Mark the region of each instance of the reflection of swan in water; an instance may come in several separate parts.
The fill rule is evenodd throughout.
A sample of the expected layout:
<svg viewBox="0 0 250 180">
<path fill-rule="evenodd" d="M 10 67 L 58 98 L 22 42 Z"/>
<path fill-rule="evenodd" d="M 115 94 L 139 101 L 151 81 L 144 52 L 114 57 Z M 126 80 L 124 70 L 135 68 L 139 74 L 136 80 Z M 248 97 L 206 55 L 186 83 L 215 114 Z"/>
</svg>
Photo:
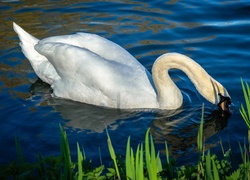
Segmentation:
<svg viewBox="0 0 250 180">
<path fill-rule="evenodd" d="M 168 71 L 172 68 L 180 69 L 187 75 L 194 84 L 199 93 L 210 102 L 214 104 L 218 104 L 220 99 L 219 94 L 229 97 L 227 90 L 218 82 L 214 79 L 198 64 L 190 58 L 184 55 L 176 53 L 166 53 L 159 57 L 155 62 L 152 69 L 152 75 L 130 54 L 126 50 L 114 43 L 106 39 L 96 35 L 84 33 L 79 33 L 71 35 L 57 36 L 39 40 L 29 34 L 13 22 L 14 29 L 20 38 L 22 50 L 24 54 L 29 60 L 36 74 L 45 82 L 51 84 L 54 96 L 95 105 L 123 109 L 147 108 L 154 109 L 177 109 L 183 104 L 183 98 L 181 92 L 169 76 Z"/>
<path fill-rule="evenodd" d="M 127 110 L 113 109 L 100 107 L 78 102 L 56 98 L 51 98 L 50 94 L 52 90 L 49 84 L 45 83 L 39 79 L 34 83 L 30 86 L 30 92 L 34 95 L 38 95 L 42 96 L 44 100 L 46 100 L 47 104 L 55 109 L 55 111 L 61 114 L 62 118 L 66 120 L 64 126 L 79 130 L 87 130 L 87 132 L 95 132 L 102 133 L 108 125 L 113 131 L 119 125 L 115 122 L 118 120 L 125 120 L 135 116 L 140 115 L 141 112 L 137 111 Z M 119 122 L 122 123 L 122 121 Z"/>
<path fill-rule="evenodd" d="M 172 154 L 177 157 L 185 154 L 189 154 L 192 150 L 196 149 L 197 141 L 197 135 L 200 122 L 201 108 L 199 107 L 196 109 L 186 109 L 179 114 L 173 117 L 168 117 L 161 113 L 155 117 L 150 126 L 151 127 L 150 131 L 152 135 L 153 134 L 155 142 L 162 145 L 165 141 L 169 143 L 169 149 Z M 207 139 L 211 137 L 227 126 L 228 120 L 231 114 L 228 112 L 223 111 L 219 108 L 213 111 L 205 109 L 203 130 L 203 134 L 205 139 Z"/>
<path fill-rule="evenodd" d="M 49 105 L 53 107 L 57 112 L 59 112 L 66 121 L 64 125 L 65 126 L 73 128 L 79 130 L 87 130 L 87 131 L 102 133 L 108 125 L 111 129 L 115 130 L 119 124 L 115 123 L 118 120 L 124 120 L 136 115 L 139 112 L 127 111 L 113 109 L 109 109 L 95 106 L 87 104 L 71 101 L 67 100 L 51 98 L 48 102 L 49 102 Z"/>
<path fill-rule="evenodd" d="M 140 111 L 125 110 L 113 109 L 104 108 L 76 102 L 62 99 L 54 98 L 50 98 L 51 90 L 50 85 L 45 83 L 41 80 L 37 80 L 34 84 L 31 85 L 30 90 L 32 94 L 40 95 L 44 97 L 47 101 L 48 105 L 53 107 L 55 111 L 59 112 L 66 121 L 65 126 L 71 127 L 75 129 L 84 130 L 88 130 L 92 132 L 103 132 L 107 126 L 114 126 L 111 128 L 115 129 L 117 125 L 116 121 L 120 119 L 120 120 L 131 119 L 131 117 L 135 117 L 134 120 L 141 116 Z M 171 133 L 177 126 L 181 127 L 180 123 L 184 122 L 187 124 L 191 124 L 187 121 L 190 121 L 190 116 L 199 110 L 189 109 L 185 109 L 185 106 L 184 109 L 179 109 L 168 111 L 165 110 L 151 111 L 154 115 L 156 112 L 156 117 L 151 117 L 154 119 L 151 124 L 151 132 L 155 137 L 157 142 L 162 138 L 165 140 L 172 142 L 180 142 L 173 138 L 181 138 L 176 136 L 172 136 Z M 214 114 L 211 114 L 211 118 L 213 121 L 210 120 L 206 122 L 204 127 L 207 127 L 208 122 L 225 122 L 223 121 L 218 121 L 222 118 L 218 117 L 223 113 L 220 111 L 214 111 Z M 192 127 L 186 126 L 183 127 L 190 128 L 187 132 L 183 131 L 183 135 L 187 136 L 187 133 L 192 133 L 192 128 L 198 128 L 194 127 L 192 123 Z M 217 129 L 223 126 L 216 125 Z M 217 133 L 210 129 L 211 133 Z M 197 124 L 199 123 L 199 119 L 197 119 Z M 192 134 L 190 135 L 196 136 L 196 134 Z M 186 122 L 185 119 L 188 119 Z"/>
<path fill-rule="evenodd" d="M 118 125 L 116 120 L 131 120 L 131 116 L 136 121 L 141 118 L 141 111 L 133 110 L 126 110 L 105 108 L 82 103 L 75 102 L 73 101 L 56 98 L 52 98 L 51 95 L 52 90 L 49 84 L 43 82 L 43 81 L 39 79 L 31 85 L 30 90 L 31 94 L 34 95 L 42 96 L 43 100 L 43 105 L 45 100 L 47 104 L 55 109 L 55 111 L 60 113 L 63 119 L 65 119 L 65 126 L 70 127 L 74 129 L 85 130 L 93 132 L 98 132 L 100 133 L 104 131 L 107 126 L 111 126 L 112 129 L 115 129 Z M 168 111 L 164 110 L 164 115 L 170 117 L 180 113 L 183 110 L 179 109 Z M 154 115 L 156 111 L 149 111 L 147 112 L 152 112 Z M 150 118 L 150 122 L 152 117 L 147 117 Z"/>
</svg>

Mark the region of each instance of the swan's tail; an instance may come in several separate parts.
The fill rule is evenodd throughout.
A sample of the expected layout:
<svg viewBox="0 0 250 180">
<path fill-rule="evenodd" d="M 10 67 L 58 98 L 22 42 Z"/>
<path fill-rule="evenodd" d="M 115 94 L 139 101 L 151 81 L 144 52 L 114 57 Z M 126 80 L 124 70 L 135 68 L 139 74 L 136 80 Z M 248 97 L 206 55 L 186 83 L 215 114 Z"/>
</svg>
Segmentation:
<svg viewBox="0 0 250 180">
<path fill-rule="evenodd" d="M 36 51 L 34 47 L 38 43 L 39 39 L 36 38 L 28 33 L 18 25 L 17 24 L 13 22 L 13 27 L 14 31 L 18 34 L 20 41 L 21 41 L 19 45 L 21 46 L 22 51 L 26 57 L 30 62 L 35 72 L 38 76 L 41 79 L 45 82 L 51 84 L 53 80 L 54 79 L 58 78 L 58 76 L 55 70 L 51 64 L 49 62 L 46 57 L 40 54 Z"/>
<path fill-rule="evenodd" d="M 13 27 L 14 31 L 18 34 L 20 41 L 21 41 L 19 45 L 21 46 L 22 50 L 22 51 L 26 57 L 26 58 L 30 60 L 33 67 L 34 62 L 32 61 L 36 61 L 39 60 L 44 57 L 39 54 L 34 48 L 34 46 L 38 43 L 39 39 L 36 38 L 28 33 L 24 30 L 18 25 L 14 22 L 13 23 Z"/>
</svg>

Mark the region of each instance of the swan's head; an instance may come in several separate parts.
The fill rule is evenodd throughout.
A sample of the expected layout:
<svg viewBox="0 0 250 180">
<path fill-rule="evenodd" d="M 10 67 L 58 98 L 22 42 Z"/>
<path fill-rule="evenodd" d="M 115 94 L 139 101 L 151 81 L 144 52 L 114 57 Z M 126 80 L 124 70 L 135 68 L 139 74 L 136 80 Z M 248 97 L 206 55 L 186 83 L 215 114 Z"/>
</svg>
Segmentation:
<svg viewBox="0 0 250 180">
<path fill-rule="evenodd" d="M 211 85 L 203 86 L 204 89 L 203 89 L 200 91 L 203 96 L 209 101 L 214 104 L 218 105 L 221 110 L 230 112 L 229 106 L 231 103 L 231 98 L 229 94 L 225 88 L 218 82 L 212 78 L 210 80 Z M 206 83 L 208 83 L 207 81 Z M 206 88 L 204 88 L 205 86 Z"/>
<path fill-rule="evenodd" d="M 229 106 L 231 103 L 231 98 L 229 97 L 224 96 L 219 93 L 218 95 L 220 96 L 220 103 L 219 101 L 218 106 L 222 111 L 230 113 L 230 109 Z"/>
</svg>

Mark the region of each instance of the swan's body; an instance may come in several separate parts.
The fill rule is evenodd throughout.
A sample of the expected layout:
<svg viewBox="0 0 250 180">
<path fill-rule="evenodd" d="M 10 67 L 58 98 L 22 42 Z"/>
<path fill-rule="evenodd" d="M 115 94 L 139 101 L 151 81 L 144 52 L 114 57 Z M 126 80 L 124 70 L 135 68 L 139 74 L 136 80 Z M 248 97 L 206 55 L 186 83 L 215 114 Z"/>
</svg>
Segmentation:
<svg viewBox="0 0 250 180">
<path fill-rule="evenodd" d="M 57 36 L 39 40 L 29 34 L 13 22 L 14 29 L 20 38 L 22 50 L 24 54 L 29 60 L 36 74 L 44 81 L 50 84 L 53 90 L 54 96 L 73 100 L 95 105 L 121 109 L 142 108 L 177 109 L 183 104 L 182 95 L 180 91 L 169 77 L 168 72 L 169 68 L 178 68 L 186 73 L 202 96 L 212 103 L 216 104 L 219 103 L 219 93 L 225 96 L 229 96 L 227 90 L 219 83 L 210 76 L 206 72 L 201 66 L 187 56 L 176 53 L 168 53 L 161 56 L 155 61 L 152 71 L 153 76 L 130 54 L 124 49 L 118 45 L 106 39 L 96 35 L 85 33 L 78 33 L 71 35 Z"/>
</svg>

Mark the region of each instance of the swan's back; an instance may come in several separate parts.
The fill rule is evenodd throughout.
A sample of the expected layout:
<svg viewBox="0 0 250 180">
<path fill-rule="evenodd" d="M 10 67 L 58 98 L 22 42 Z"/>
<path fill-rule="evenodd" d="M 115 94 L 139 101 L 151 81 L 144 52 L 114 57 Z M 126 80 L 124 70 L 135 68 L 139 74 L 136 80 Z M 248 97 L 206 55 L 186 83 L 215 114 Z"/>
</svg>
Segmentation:
<svg viewBox="0 0 250 180">
<path fill-rule="evenodd" d="M 113 61 L 129 66 L 139 66 L 143 68 L 145 68 L 129 53 L 123 48 L 117 44 L 96 34 L 84 33 L 80 32 L 82 33 L 71 34 L 73 35 L 67 35 L 57 36 L 46 38 L 40 41 L 40 43 L 56 42 L 66 44 L 72 45 L 87 49 L 92 52 L 108 60 Z"/>
</svg>

